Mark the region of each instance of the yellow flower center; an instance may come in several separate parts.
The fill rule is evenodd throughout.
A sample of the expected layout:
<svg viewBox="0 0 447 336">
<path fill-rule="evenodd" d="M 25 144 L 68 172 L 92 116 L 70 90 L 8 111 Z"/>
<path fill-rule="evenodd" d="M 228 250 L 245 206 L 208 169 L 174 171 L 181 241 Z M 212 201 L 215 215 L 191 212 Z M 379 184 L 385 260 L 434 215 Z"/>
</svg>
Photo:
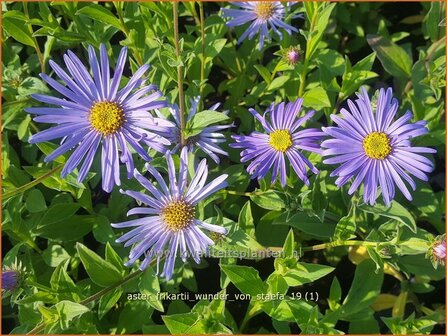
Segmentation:
<svg viewBox="0 0 447 336">
<path fill-rule="evenodd" d="M 263 20 L 267 20 L 271 18 L 274 12 L 274 6 L 272 2 L 266 1 L 260 1 L 256 3 L 254 11 L 258 18 Z"/>
<path fill-rule="evenodd" d="M 288 130 L 275 130 L 274 132 L 270 133 L 269 138 L 269 143 L 271 147 L 278 151 L 284 152 L 293 145 L 292 140 L 292 139 L 290 134 Z"/>
<path fill-rule="evenodd" d="M 378 159 L 382 160 L 386 158 L 390 154 L 392 149 L 390 143 L 388 136 L 384 133 L 380 132 L 372 132 L 365 137 L 363 141 L 363 147 L 366 155 L 373 159 Z"/>
<path fill-rule="evenodd" d="M 175 231 L 179 231 L 184 229 L 192 223 L 194 219 L 195 215 L 195 211 L 193 207 L 189 204 L 184 201 L 178 201 L 176 202 L 172 202 L 165 206 L 161 212 L 161 216 L 166 225 L 170 230 Z"/>
<path fill-rule="evenodd" d="M 100 133 L 105 136 L 114 134 L 122 127 L 125 121 L 125 117 L 123 108 L 119 104 L 112 102 L 102 101 L 104 102 L 97 102 L 93 104 L 90 110 L 90 114 L 89 118 L 91 126 Z"/>
</svg>

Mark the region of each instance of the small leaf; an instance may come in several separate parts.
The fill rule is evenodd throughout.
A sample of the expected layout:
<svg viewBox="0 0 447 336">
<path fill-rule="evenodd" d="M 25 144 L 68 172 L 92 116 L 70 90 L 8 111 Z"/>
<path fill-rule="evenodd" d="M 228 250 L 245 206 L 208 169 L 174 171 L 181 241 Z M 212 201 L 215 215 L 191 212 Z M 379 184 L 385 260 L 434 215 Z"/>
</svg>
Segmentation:
<svg viewBox="0 0 447 336">
<path fill-rule="evenodd" d="M 37 189 L 32 189 L 29 193 L 27 197 L 26 202 L 25 204 L 28 211 L 32 213 L 37 213 L 43 211 L 47 209 L 46 203 L 43 195 L 41 191 Z"/>
<path fill-rule="evenodd" d="M 124 290 L 120 287 L 121 288 L 117 288 L 113 291 L 101 296 L 99 303 L 98 312 L 98 319 L 102 319 L 109 310 L 117 303 L 121 296 Z"/>
<path fill-rule="evenodd" d="M 368 308 L 376 299 L 380 292 L 384 275 L 382 271 L 376 273 L 375 270 L 376 267 L 374 262 L 370 259 L 366 259 L 357 266 L 351 287 L 342 305 L 342 314 L 344 318 L 348 318 L 363 310 Z"/>
<path fill-rule="evenodd" d="M 411 73 L 412 61 L 409 56 L 404 49 L 394 43 L 390 40 L 385 37 L 377 35 L 368 35 L 367 40 L 372 49 L 376 52 L 378 57 L 384 68 L 389 74 L 396 77 L 405 78 L 411 78 Z"/>
<path fill-rule="evenodd" d="M 4 30 L 16 40 L 21 43 L 29 46 L 34 47 L 35 46 L 34 41 L 28 28 L 24 23 L 15 19 L 4 17 L 2 21 L 2 26 Z"/>
<path fill-rule="evenodd" d="M 223 265 L 223 264 L 219 266 L 229 278 L 230 280 L 242 293 L 247 294 L 254 296 L 265 292 L 265 288 L 264 284 L 259 276 L 258 271 L 252 267 L 235 265 Z"/>
<path fill-rule="evenodd" d="M 79 316 L 89 311 L 89 308 L 85 306 L 78 303 L 73 302 L 64 300 L 56 304 L 55 307 L 58 313 L 60 325 L 62 329 L 67 329 L 69 326 L 69 322 L 73 320 L 74 318 Z"/>
<path fill-rule="evenodd" d="M 254 221 L 252 216 L 251 205 L 250 201 L 247 201 L 244 205 L 239 214 L 238 223 L 240 228 L 245 232 L 252 237 L 256 236 L 255 235 L 255 230 Z"/>
<path fill-rule="evenodd" d="M 230 118 L 226 115 L 224 113 L 210 110 L 206 110 L 195 114 L 190 121 L 186 124 L 186 133 L 187 137 L 190 137 L 196 135 L 202 131 L 204 127 L 208 126 L 212 124 L 221 122 L 229 119 Z"/>
<path fill-rule="evenodd" d="M 102 287 L 106 287 L 112 285 L 121 280 L 121 275 L 119 271 L 112 264 L 108 262 L 103 259 L 98 255 L 80 243 L 77 243 L 76 247 L 81 260 L 83 265 L 92 281 L 98 285 Z"/>
<path fill-rule="evenodd" d="M 162 303 L 158 297 L 158 293 L 160 292 L 160 287 L 158 279 L 151 267 L 147 267 L 140 279 L 138 287 L 142 295 L 143 293 L 147 298 L 147 302 L 153 307 L 159 311 L 164 312 L 164 308 Z"/>
<path fill-rule="evenodd" d="M 340 219 L 336 226 L 334 234 L 334 240 L 348 240 L 354 237 L 355 237 L 356 225 L 356 220 L 355 207 L 353 204 L 348 214 Z"/>
<path fill-rule="evenodd" d="M 409 228 L 412 232 L 416 232 L 417 228 L 415 220 L 411 214 L 400 204 L 393 200 L 390 207 L 386 207 L 385 205 L 379 204 L 375 204 L 374 206 L 370 206 L 365 204 L 359 205 L 358 208 L 366 212 L 379 215 L 385 217 L 394 219 L 398 221 Z"/>
<path fill-rule="evenodd" d="M 81 14 L 85 15 L 94 20 L 102 22 L 106 24 L 109 24 L 116 28 L 120 30 L 122 29 L 119 19 L 114 16 L 112 12 L 103 6 L 95 4 L 90 5 L 82 8 L 78 10 L 76 14 Z"/>
<path fill-rule="evenodd" d="M 317 110 L 320 110 L 326 107 L 330 107 L 331 103 L 328 96 L 326 91 L 321 87 L 317 87 L 305 92 L 303 96 L 304 101 L 303 102 L 303 106 Z"/>
<path fill-rule="evenodd" d="M 274 210 L 279 210 L 284 208 L 285 204 L 281 197 L 278 194 L 278 193 L 273 190 L 268 190 L 264 192 L 257 190 L 259 191 L 256 191 L 250 195 L 250 199 L 259 206 L 265 209 Z"/>
</svg>

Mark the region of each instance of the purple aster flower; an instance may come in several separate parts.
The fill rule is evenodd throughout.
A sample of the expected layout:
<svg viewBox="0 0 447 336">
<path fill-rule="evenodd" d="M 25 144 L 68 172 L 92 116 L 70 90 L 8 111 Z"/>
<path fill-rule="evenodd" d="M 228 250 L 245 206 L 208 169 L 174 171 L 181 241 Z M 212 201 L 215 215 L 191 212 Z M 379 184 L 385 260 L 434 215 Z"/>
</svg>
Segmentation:
<svg viewBox="0 0 447 336">
<path fill-rule="evenodd" d="M 120 186 L 119 161 L 125 163 L 130 179 L 134 168 L 130 147 L 146 161 L 151 159 L 141 144 L 144 144 L 159 151 L 165 151 L 164 146 L 171 143 L 158 133 L 166 132 L 170 125 L 166 121 L 152 117 L 148 111 L 168 105 L 164 100 L 158 100 L 162 95 L 154 85 L 141 86 L 146 82 L 142 77 L 150 66 L 146 64 L 139 68 L 125 86 L 119 91 L 119 86 L 126 61 L 127 49 L 122 48 L 117 61 L 113 79 L 111 77 L 106 47 L 102 44 L 100 48 L 100 63 L 97 58 L 93 47 L 89 46 L 88 50 L 92 76 L 77 56 L 71 51 L 64 55 L 64 60 L 70 76 L 56 62 L 50 61 L 50 65 L 56 74 L 63 80 L 65 86 L 44 74 L 40 74 L 41 78 L 65 98 L 60 98 L 39 94 L 32 94 L 33 99 L 59 107 L 35 107 L 26 109 L 27 113 L 37 114 L 35 121 L 45 123 L 53 123 L 58 125 L 33 135 L 29 140 L 32 144 L 62 138 L 61 145 L 45 158 L 45 162 L 51 161 L 73 148 L 77 146 L 66 163 L 61 174 L 63 178 L 81 164 L 77 181 L 82 181 L 89 171 L 96 153 L 101 143 L 102 188 L 109 193 L 115 184 Z"/>
<path fill-rule="evenodd" d="M 230 27 L 241 26 L 251 21 L 251 24 L 238 40 L 238 44 L 247 37 L 251 40 L 255 35 L 259 33 L 259 50 L 263 49 L 264 39 L 270 39 L 268 27 L 269 24 L 273 30 L 282 40 L 282 33 L 278 30 L 282 27 L 290 36 L 293 31 L 298 33 L 297 29 L 283 22 L 285 14 L 285 7 L 278 1 L 253 1 L 249 2 L 230 2 L 230 3 L 243 9 L 229 9 L 223 8 L 222 10 L 225 16 L 232 19 L 226 23 Z"/>
<path fill-rule="evenodd" d="M 198 263 L 200 262 L 200 254 L 207 251 L 209 246 L 214 244 L 213 240 L 201 231 L 202 229 L 221 234 L 228 233 L 225 228 L 200 221 L 195 216 L 195 206 L 199 202 L 215 192 L 227 186 L 226 180 L 228 175 L 224 174 L 216 178 L 209 184 L 205 184 L 208 173 L 206 159 L 202 160 L 198 166 L 194 176 L 188 185 L 188 149 L 183 148 L 180 155 L 180 164 L 178 178 L 175 168 L 173 159 L 170 152 L 166 151 L 166 156 L 168 168 L 169 184 L 165 182 L 159 172 L 146 163 L 146 168 L 158 183 L 158 189 L 135 169 L 134 176 L 140 183 L 152 196 L 136 191 L 120 191 L 147 205 L 147 207 L 137 207 L 130 210 L 127 215 L 150 215 L 145 217 L 111 225 L 116 228 L 135 227 L 119 238 L 116 242 L 125 242 L 124 247 L 137 243 L 130 251 L 129 260 L 126 265 L 131 265 L 144 254 L 144 259 L 140 266 L 141 271 L 145 269 L 155 256 L 157 260 L 157 274 L 162 253 L 167 255 L 162 274 L 169 280 L 172 276 L 175 261 L 178 251 L 184 263 L 189 255 Z"/>
<path fill-rule="evenodd" d="M 2 290 L 9 291 L 13 291 L 17 288 L 19 281 L 19 273 L 18 271 L 13 269 L 8 269 L 10 270 L 6 270 L 2 271 Z"/>
<path fill-rule="evenodd" d="M 413 199 L 404 182 L 405 181 L 415 190 L 416 186 L 410 174 L 426 182 L 428 178 L 426 174 L 433 171 L 433 165 L 431 161 L 418 153 L 437 153 L 434 149 L 423 147 L 412 147 L 410 139 L 427 133 L 426 122 L 420 121 L 409 123 L 413 116 L 409 110 L 404 115 L 395 121 L 393 121 L 398 109 L 398 101 L 393 97 L 391 88 L 379 90 L 377 103 L 373 106 L 364 87 L 361 93 L 357 94 L 358 98 L 355 103 L 348 99 L 349 111 L 345 109 L 340 110 L 343 118 L 331 114 L 331 119 L 339 126 L 322 128 L 324 132 L 333 138 L 324 141 L 322 144 L 324 156 L 334 156 L 323 161 L 327 164 L 342 164 L 332 172 L 330 176 L 337 176 L 336 185 L 341 187 L 354 177 L 354 179 L 348 193 L 352 194 L 359 188 L 360 184 L 364 183 L 364 202 L 373 205 L 376 201 L 379 185 L 385 205 L 389 206 L 395 195 L 395 184 L 409 201 Z"/>
<path fill-rule="evenodd" d="M 426 256 L 431 259 L 432 264 L 436 269 L 439 264 L 444 265 L 445 265 L 446 253 L 446 247 L 445 234 L 435 237 L 427 251 L 427 255 Z"/>
<path fill-rule="evenodd" d="M 226 129 L 233 127 L 233 123 L 228 125 L 219 125 L 207 126 L 199 133 L 186 139 L 186 146 L 190 152 L 194 152 L 195 146 L 199 148 L 205 153 L 213 159 L 217 163 L 221 162 L 217 154 L 228 156 L 228 153 L 220 148 L 218 144 L 226 142 L 225 136 L 220 132 Z M 175 129 L 170 130 L 168 134 L 162 134 L 167 138 L 176 146 L 170 151 L 175 153 L 181 145 L 180 144 L 180 113 L 178 105 L 174 104 L 170 106 L 169 110 L 174 119 L 176 125 Z M 186 122 L 190 121 L 197 112 L 198 104 L 200 100 L 200 97 L 191 98 L 191 107 Z M 220 104 L 221 103 L 216 103 L 207 110 L 216 111 Z M 156 113 L 160 119 L 166 118 L 157 110 Z M 223 112 L 226 115 L 228 111 Z"/>
<path fill-rule="evenodd" d="M 273 166 L 272 180 L 272 184 L 280 174 L 281 185 L 285 187 L 287 174 L 286 171 L 286 157 L 297 175 L 306 185 L 310 184 L 307 174 L 307 165 L 314 174 L 319 173 L 315 166 L 302 154 L 301 150 L 311 151 L 317 153 L 322 153 L 318 142 L 325 134 L 318 129 L 312 128 L 299 130 L 299 127 L 313 116 L 316 111 L 310 111 L 302 117 L 296 118 L 300 111 L 303 100 L 301 98 L 292 103 L 281 103 L 276 106 L 272 104 L 262 117 L 255 109 L 248 109 L 260 122 L 266 133 L 254 132 L 247 136 L 232 136 L 237 142 L 229 145 L 232 147 L 245 149 L 241 152 L 241 162 L 245 162 L 253 159 L 247 169 L 248 173 L 252 175 L 252 178 L 262 179 Z M 270 114 L 270 123 L 266 119 L 267 114 Z"/>
</svg>

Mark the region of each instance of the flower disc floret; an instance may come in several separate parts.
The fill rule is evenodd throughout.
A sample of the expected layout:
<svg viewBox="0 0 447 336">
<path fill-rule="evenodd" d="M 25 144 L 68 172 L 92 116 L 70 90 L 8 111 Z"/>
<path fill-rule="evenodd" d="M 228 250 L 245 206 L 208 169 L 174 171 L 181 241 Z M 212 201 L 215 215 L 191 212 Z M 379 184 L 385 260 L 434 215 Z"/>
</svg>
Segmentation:
<svg viewBox="0 0 447 336">
<path fill-rule="evenodd" d="M 383 160 L 391 153 L 392 149 L 390 145 L 390 141 L 388 137 L 385 133 L 381 132 L 372 132 L 364 138 L 363 143 L 363 147 L 366 155 L 372 159 L 376 159 Z"/>
<path fill-rule="evenodd" d="M 195 212 L 194 208 L 189 203 L 182 200 L 169 203 L 161 210 L 161 216 L 166 225 L 170 230 L 175 231 L 179 231 L 189 226 L 193 221 L 195 216 Z"/>
<path fill-rule="evenodd" d="M 89 117 L 90 123 L 93 128 L 104 136 L 115 134 L 123 125 L 125 121 L 125 116 L 123 108 L 117 103 L 105 101 L 106 102 L 97 102 L 93 104 L 90 110 L 90 115 Z"/>
<path fill-rule="evenodd" d="M 293 144 L 291 136 L 288 130 L 275 130 L 274 132 L 270 133 L 269 138 L 269 143 L 273 149 L 274 149 L 283 153 L 287 151 Z"/>
</svg>

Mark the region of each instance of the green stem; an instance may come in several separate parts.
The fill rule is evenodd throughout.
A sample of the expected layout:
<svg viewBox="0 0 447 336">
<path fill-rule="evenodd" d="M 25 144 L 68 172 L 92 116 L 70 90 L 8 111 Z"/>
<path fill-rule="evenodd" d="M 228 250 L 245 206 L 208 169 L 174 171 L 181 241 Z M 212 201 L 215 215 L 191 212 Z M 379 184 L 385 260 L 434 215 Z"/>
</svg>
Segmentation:
<svg viewBox="0 0 447 336">
<path fill-rule="evenodd" d="M 123 278 L 123 279 L 108 287 L 103 289 L 100 291 L 94 294 L 79 302 L 79 304 L 86 305 L 97 300 L 103 296 L 104 295 L 134 279 L 141 275 L 143 272 L 140 270 L 138 270 L 134 272 Z M 45 329 L 46 325 L 46 323 L 41 323 L 26 334 L 37 334 L 41 332 Z"/>
<path fill-rule="evenodd" d="M 199 89 L 200 95 L 202 98 L 203 86 L 203 82 L 205 78 L 205 46 L 204 19 L 204 15 L 203 4 L 200 0 L 199 5 L 200 24 L 201 36 L 201 59 L 200 80 L 200 87 Z"/>
<path fill-rule="evenodd" d="M 302 97 L 305 88 L 306 82 L 306 77 L 308 72 L 309 60 L 309 50 L 310 42 L 312 38 L 311 35 L 315 27 L 316 22 L 317 18 L 318 10 L 315 10 L 311 20 L 309 30 L 309 34 L 308 38 L 306 42 L 306 48 L 304 61 L 303 68 L 302 72 L 300 76 L 300 84 L 298 92 L 298 98 Z"/>
<path fill-rule="evenodd" d="M 185 109 L 184 102 L 183 79 L 183 66 L 181 62 L 181 53 L 179 41 L 179 31 L 178 16 L 179 18 L 178 9 L 178 2 L 174 2 L 173 5 L 174 32 L 174 40 L 177 59 L 180 63 L 177 67 L 177 78 L 179 94 L 180 126 L 180 142 L 182 147 L 185 146 L 185 139 L 184 135 L 185 125 L 185 114 L 184 116 Z"/>
<path fill-rule="evenodd" d="M 33 35 L 34 32 L 32 26 L 29 24 L 27 24 L 28 30 L 30 31 L 34 46 L 40 65 L 42 73 L 45 73 L 45 63 L 36 38 Z M 24 13 L 26 17 L 28 20 L 30 19 L 28 9 L 28 5 L 25 1 L 23 4 L 24 8 Z"/>
<path fill-rule="evenodd" d="M 121 27 L 122 30 L 127 38 L 129 37 L 130 33 L 125 23 L 123 18 L 123 14 L 121 6 L 122 3 L 114 3 L 116 8 Z M 135 59 L 140 67 L 144 64 L 142 57 L 136 47 L 133 48 Z"/>
<path fill-rule="evenodd" d="M 48 172 L 32 181 L 12 191 L 4 193 L 2 196 L 3 201 L 4 201 L 16 195 L 20 194 L 33 187 L 39 184 L 46 179 L 56 173 L 63 169 L 63 165 L 61 165 L 54 168 Z"/>
<path fill-rule="evenodd" d="M 251 301 L 248 308 L 246 313 L 241 324 L 239 329 L 242 334 L 246 328 L 248 323 L 250 319 L 257 315 L 261 312 L 261 308 L 260 308 L 258 303 L 256 302 L 252 304 L 253 301 Z"/>
<path fill-rule="evenodd" d="M 321 250 L 334 247 L 345 246 L 371 246 L 375 247 L 380 244 L 381 244 L 381 242 L 377 242 L 357 241 L 351 240 L 349 241 L 337 241 L 324 243 L 311 246 L 303 247 L 300 250 L 304 252 Z"/>
<path fill-rule="evenodd" d="M 263 193 L 262 191 L 252 192 L 244 192 L 233 190 L 221 190 L 222 193 L 227 193 L 225 194 L 232 195 L 243 196 L 250 197 L 256 195 L 262 194 Z"/>
</svg>

